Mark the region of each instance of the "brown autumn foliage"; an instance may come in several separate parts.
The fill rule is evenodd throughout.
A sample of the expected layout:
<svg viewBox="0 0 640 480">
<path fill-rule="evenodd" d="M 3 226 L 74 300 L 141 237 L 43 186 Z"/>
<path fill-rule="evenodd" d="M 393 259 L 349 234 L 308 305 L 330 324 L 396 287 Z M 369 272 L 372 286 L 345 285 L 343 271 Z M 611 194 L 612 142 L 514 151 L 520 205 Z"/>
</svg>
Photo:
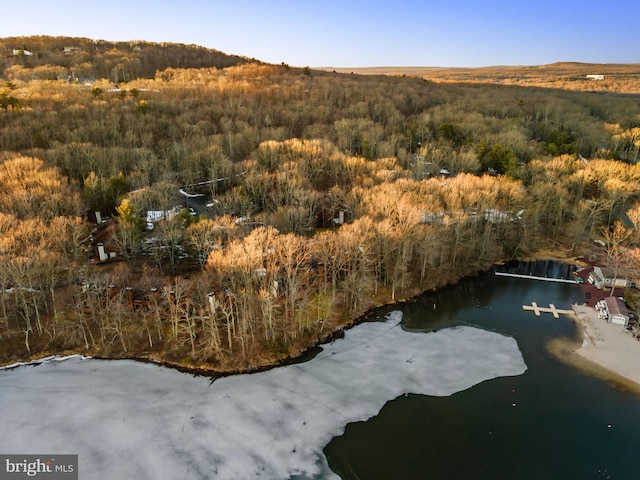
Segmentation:
<svg viewBox="0 0 640 480">
<path fill-rule="evenodd" d="M 624 97 L 513 86 L 442 84 L 406 77 L 346 75 L 247 62 L 225 68 L 163 68 L 151 78 L 134 78 L 116 88 L 106 78 L 87 86 L 64 80 L 8 78 L 21 107 L 0 111 L 0 311 L 0 358 L 4 361 L 47 352 L 76 351 L 101 355 L 154 358 L 171 363 L 221 370 L 255 368 L 296 354 L 359 317 L 371 307 L 437 288 L 511 258 L 529 258 L 544 248 L 574 256 L 590 238 L 607 238 L 622 213 L 637 202 L 640 106 Z M 637 239 L 628 234 L 624 248 L 632 248 Z M 43 64 L 20 69 L 45 69 Z"/>
</svg>

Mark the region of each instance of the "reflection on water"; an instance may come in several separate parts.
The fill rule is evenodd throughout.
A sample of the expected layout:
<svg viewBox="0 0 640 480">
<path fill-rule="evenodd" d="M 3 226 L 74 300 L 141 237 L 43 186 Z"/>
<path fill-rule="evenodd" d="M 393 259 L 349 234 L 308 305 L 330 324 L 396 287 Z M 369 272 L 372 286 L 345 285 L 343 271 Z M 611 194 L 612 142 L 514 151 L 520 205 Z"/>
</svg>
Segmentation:
<svg viewBox="0 0 640 480">
<path fill-rule="evenodd" d="M 561 309 L 567 309 L 573 303 L 584 301 L 580 288 L 576 285 L 495 276 L 488 272 L 404 306 L 404 329 L 433 330 L 455 325 L 468 324 L 509 334 L 517 340 L 529 370 L 524 375 L 492 380 L 448 397 L 433 397 L 421 395 L 402 396 L 387 404 L 378 415 L 366 422 L 350 424 L 343 435 L 332 440 L 325 449 L 331 467 L 344 479 L 467 479 L 624 479 L 637 478 L 638 466 L 636 459 L 640 442 L 640 401 L 636 395 L 623 392 L 604 382 L 587 376 L 561 363 L 547 352 L 544 344 L 551 338 L 574 337 L 577 329 L 567 317 L 556 319 L 549 314 L 539 317 L 522 310 L 522 305 L 535 301 L 540 305 L 554 304 Z M 553 262 L 537 262 L 533 264 L 512 264 L 499 268 L 504 271 L 559 278 L 571 278 L 572 268 Z"/>
</svg>

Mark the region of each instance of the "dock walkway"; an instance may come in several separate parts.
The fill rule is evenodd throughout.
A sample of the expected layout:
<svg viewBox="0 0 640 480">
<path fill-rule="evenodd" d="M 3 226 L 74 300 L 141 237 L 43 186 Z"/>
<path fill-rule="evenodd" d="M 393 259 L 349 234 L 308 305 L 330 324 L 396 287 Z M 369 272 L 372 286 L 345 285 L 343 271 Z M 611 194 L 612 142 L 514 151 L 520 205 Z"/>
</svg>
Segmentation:
<svg viewBox="0 0 640 480">
<path fill-rule="evenodd" d="M 578 283 L 574 280 L 570 279 L 562 279 L 558 278 L 544 277 L 529 275 L 517 274 L 505 272 L 500 272 L 496 271 L 495 274 L 497 276 L 502 276 L 518 278 L 539 280 L 552 282 L 565 283 L 569 283 L 573 284 Z"/>
<path fill-rule="evenodd" d="M 541 316 L 541 313 L 551 313 L 555 318 L 559 318 L 560 314 L 566 315 L 570 315 L 574 313 L 573 310 L 569 310 L 557 309 L 553 303 L 548 307 L 542 307 L 538 306 L 536 302 L 532 302 L 532 305 L 523 305 L 523 310 L 529 311 L 533 311 L 536 316 Z"/>
</svg>

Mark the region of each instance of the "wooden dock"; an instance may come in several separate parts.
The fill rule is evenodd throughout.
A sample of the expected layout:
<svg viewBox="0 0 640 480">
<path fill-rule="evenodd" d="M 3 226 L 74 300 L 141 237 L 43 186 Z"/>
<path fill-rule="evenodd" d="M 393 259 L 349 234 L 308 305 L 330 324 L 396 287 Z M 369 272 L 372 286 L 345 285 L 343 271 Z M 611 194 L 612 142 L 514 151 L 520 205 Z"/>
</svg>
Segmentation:
<svg viewBox="0 0 640 480">
<path fill-rule="evenodd" d="M 551 313 L 555 318 L 559 318 L 560 314 L 566 315 L 570 315 L 574 313 L 573 310 L 568 310 L 558 309 L 552 304 L 549 305 L 549 307 L 542 307 L 538 306 L 536 302 L 532 302 L 532 305 L 523 305 L 523 310 L 529 311 L 533 311 L 536 316 L 541 316 L 541 313 Z"/>
<path fill-rule="evenodd" d="M 495 274 L 497 276 L 503 276 L 517 278 L 539 280 L 551 282 L 568 283 L 575 284 L 576 282 L 575 280 L 556 278 L 548 277 L 544 277 L 529 275 L 517 274 L 505 272 L 500 272 L 496 271 Z"/>
</svg>

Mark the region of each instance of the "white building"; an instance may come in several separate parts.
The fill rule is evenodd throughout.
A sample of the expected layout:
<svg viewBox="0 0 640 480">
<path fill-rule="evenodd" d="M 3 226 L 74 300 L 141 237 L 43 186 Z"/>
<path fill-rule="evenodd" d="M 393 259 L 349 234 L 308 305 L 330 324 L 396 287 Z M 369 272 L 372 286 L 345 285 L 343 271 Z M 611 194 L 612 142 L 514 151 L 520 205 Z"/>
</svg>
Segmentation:
<svg viewBox="0 0 640 480">
<path fill-rule="evenodd" d="M 156 223 L 162 220 L 169 220 L 180 214 L 182 207 L 174 207 L 170 210 L 162 211 L 147 211 L 146 216 L 147 230 L 153 230 L 155 223 Z"/>
<path fill-rule="evenodd" d="M 598 302 L 596 308 L 599 312 L 599 317 L 606 319 L 608 323 L 627 326 L 629 322 L 629 313 L 624 301 L 616 297 L 606 297 L 605 299 Z"/>
<path fill-rule="evenodd" d="M 624 278 L 618 278 L 613 270 L 596 266 L 593 271 L 589 273 L 588 282 L 594 285 L 599 289 L 603 289 L 605 287 L 619 287 L 624 288 L 628 286 L 628 281 Z"/>
</svg>

